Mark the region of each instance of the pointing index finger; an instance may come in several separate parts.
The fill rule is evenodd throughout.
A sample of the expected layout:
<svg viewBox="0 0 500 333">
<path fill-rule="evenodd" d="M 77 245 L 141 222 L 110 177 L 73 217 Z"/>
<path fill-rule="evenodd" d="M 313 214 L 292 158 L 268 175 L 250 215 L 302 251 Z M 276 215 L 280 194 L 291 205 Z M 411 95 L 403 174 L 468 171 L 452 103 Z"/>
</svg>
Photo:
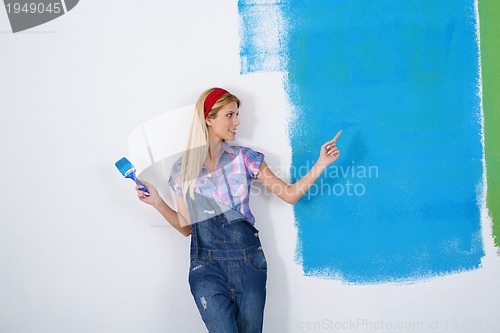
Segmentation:
<svg viewBox="0 0 500 333">
<path fill-rule="evenodd" d="M 340 135 L 341 135 L 342 131 L 341 129 L 340 132 L 339 130 L 331 141 L 332 143 L 336 143 L 337 140 Z"/>
</svg>

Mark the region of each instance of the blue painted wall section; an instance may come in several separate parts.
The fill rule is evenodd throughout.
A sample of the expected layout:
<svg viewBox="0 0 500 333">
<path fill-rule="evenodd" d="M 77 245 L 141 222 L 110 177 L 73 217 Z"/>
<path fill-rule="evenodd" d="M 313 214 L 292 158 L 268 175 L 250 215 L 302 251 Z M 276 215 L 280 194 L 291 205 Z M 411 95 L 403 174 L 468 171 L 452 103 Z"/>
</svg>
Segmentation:
<svg viewBox="0 0 500 333">
<path fill-rule="evenodd" d="M 242 74 L 257 72 L 282 71 L 286 70 L 287 60 L 286 62 L 287 34 L 284 19 L 287 12 L 286 8 L 288 4 L 286 2 L 273 0 L 248 0 L 239 2 L 238 8 L 240 20 L 240 66 Z"/>
<path fill-rule="evenodd" d="M 286 21 L 287 35 L 283 58 L 287 59 L 287 79 L 284 84 L 297 113 L 290 125 L 290 137 L 292 148 L 292 181 L 301 176 L 300 167 L 313 164 L 319 147 L 340 129 L 344 131 L 338 142 L 342 155 L 318 181 L 309 194 L 294 207 L 299 236 L 297 255 L 306 275 L 340 279 L 347 283 L 363 284 L 412 281 L 479 268 L 484 254 L 481 235 L 480 212 L 483 170 L 479 89 L 478 46 L 476 38 L 476 15 L 473 0 L 337 1 L 289 1 L 274 1 Z M 253 42 L 242 34 L 242 73 L 274 69 L 261 66 L 262 47 L 254 54 Z M 250 15 L 255 1 L 239 0 L 239 9 L 243 33 L 258 22 L 257 14 Z"/>
</svg>

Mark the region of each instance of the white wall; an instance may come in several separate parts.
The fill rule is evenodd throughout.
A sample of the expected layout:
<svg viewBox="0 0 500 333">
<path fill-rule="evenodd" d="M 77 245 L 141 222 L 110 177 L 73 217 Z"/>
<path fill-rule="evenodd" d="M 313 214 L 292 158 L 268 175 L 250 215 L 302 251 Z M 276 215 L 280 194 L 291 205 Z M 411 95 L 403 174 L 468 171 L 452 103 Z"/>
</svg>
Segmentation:
<svg viewBox="0 0 500 333">
<path fill-rule="evenodd" d="M 282 85 L 283 73 L 239 75 L 239 50 L 237 1 L 97 1 L 85 0 L 63 17 L 23 33 L 12 34 L 4 11 L 0 9 L 0 147 L 2 182 L 0 220 L 0 333 L 47 332 L 203 332 L 204 328 L 191 297 L 187 282 L 189 241 L 165 225 L 159 214 L 136 199 L 133 182 L 123 179 L 114 166 L 115 161 L 127 154 L 127 136 L 138 125 L 171 109 L 194 103 L 200 92 L 213 85 L 225 86 L 243 99 L 239 142 L 265 152 L 268 164 L 286 171 L 291 160 L 286 131 L 288 107 Z M 268 297 L 265 326 L 265 332 L 363 331 L 420 332 L 500 332 L 498 312 L 500 261 L 491 241 L 489 221 L 483 217 L 483 234 L 486 252 L 482 269 L 406 285 L 380 285 L 354 286 L 335 281 L 303 277 L 300 267 L 294 262 L 296 234 L 292 208 L 274 197 L 258 196 L 251 200 L 269 263 Z M 413 323 L 422 324 L 416 329 L 396 329 Z"/>
</svg>

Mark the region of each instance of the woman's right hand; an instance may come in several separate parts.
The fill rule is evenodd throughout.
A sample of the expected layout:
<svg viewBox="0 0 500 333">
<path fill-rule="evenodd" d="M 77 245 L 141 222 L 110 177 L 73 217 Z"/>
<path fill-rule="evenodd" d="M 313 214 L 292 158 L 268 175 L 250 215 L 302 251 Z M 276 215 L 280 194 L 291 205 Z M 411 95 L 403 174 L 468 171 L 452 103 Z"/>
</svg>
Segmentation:
<svg viewBox="0 0 500 333">
<path fill-rule="evenodd" d="M 158 204 L 162 201 L 162 198 L 160 197 L 158 192 L 155 187 L 151 184 L 142 180 L 140 180 L 147 188 L 148 192 L 149 190 L 149 195 L 141 189 L 144 187 L 138 185 L 134 188 L 136 189 L 139 200 L 147 204 L 154 206 Z"/>
</svg>

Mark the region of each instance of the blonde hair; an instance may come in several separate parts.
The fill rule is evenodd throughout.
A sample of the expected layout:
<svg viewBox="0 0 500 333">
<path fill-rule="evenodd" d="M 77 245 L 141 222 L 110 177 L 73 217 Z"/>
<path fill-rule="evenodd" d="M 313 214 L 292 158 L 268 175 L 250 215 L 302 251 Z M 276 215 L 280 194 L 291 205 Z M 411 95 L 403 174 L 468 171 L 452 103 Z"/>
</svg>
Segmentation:
<svg viewBox="0 0 500 333">
<path fill-rule="evenodd" d="M 184 198 L 189 193 L 192 199 L 194 196 L 194 188 L 201 171 L 202 166 L 208 154 L 209 145 L 208 144 L 208 129 L 205 121 L 204 108 L 204 104 L 207 97 L 211 92 L 218 88 L 211 88 L 204 91 L 200 96 L 196 104 L 193 118 L 188 139 L 187 146 L 181 161 L 181 171 L 180 173 Z M 232 102 L 236 102 L 238 107 L 240 106 L 240 100 L 234 95 L 230 93 L 226 93 L 220 98 L 216 102 L 208 113 L 207 118 L 215 118 L 218 111 L 223 107 Z"/>
</svg>

